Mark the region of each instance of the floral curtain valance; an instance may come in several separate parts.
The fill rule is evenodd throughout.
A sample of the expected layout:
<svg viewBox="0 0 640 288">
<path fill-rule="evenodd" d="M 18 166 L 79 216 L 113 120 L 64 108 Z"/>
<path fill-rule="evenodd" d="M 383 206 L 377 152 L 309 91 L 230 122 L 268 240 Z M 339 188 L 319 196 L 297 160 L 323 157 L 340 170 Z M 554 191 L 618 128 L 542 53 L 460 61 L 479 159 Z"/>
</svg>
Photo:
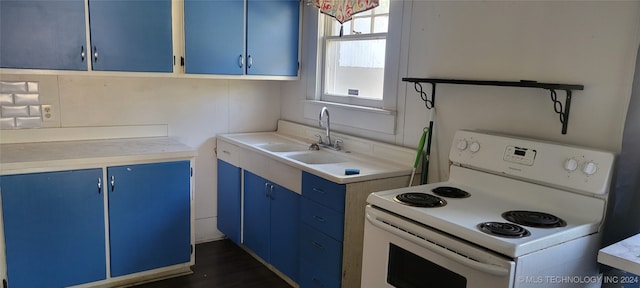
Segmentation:
<svg viewBox="0 0 640 288">
<path fill-rule="evenodd" d="M 336 19 L 340 23 L 342 24 L 347 21 L 351 20 L 353 15 L 362 12 L 375 8 L 379 5 L 379 0 L 312 0 L 312 3 L 319 9 L 321 13 L 328 15 Z"/>
</svg>

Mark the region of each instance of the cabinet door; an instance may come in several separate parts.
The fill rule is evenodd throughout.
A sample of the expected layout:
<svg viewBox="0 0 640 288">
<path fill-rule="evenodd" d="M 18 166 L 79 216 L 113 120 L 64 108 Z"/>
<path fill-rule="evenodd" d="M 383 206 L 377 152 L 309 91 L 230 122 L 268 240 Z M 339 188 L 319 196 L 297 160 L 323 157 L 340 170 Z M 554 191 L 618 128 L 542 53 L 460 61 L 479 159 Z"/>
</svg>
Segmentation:
<svg viewBox="0 0 640 288">
<path fill-rule="evenodd" d="M 191 253 L 190 192 L 190 161 L 185 161 L 108 167 L 109 228 L 110 234 L 111 276 L 114 277 L 171 265 L 189 262 Z"/>
<path fill-rule="evenodd" d="M 218 219 L 217 224 L 218 229 L 223 233 L 231 240 L 237 244 L 240 244 L 241 226 L 241 169 L 222 160 L 218 160 L 218 180 L 217 191 L 218 195 L 217 210 Z"/>
<path fill-rule="evenodd" d="M 0 0 L 0 67 L 5 68 L 38 69 L 77 70 L 87 70 L 85 22 L 85 9 L 83 0 L 50 1 L 44 0 Z M 81 55 L 85 52 L 85 58 Z"/>
<path fill-rule="evenodd" d="M 259 0 L 248 0 L 247 7 L 247 74 L 254 75 L 269 75 L 292 76 L 298 75 L 298 52 L 300 0 L 275 0 L 271 1 Z"/>
<path fill-rule="evenodd" d="M 245 170 L 244 175 L 244 232 L 243 243 L 265 261 L 270 262 L 270 218 L 270 200 L 269 195 L 270 191 L 270 187 L 265 179 Z"/>
<path fill-rule="evenodd" d="M 102 169 L 88 169 L 71 171 L 13 175 L 0 177 L 2 209 L 6 250 L 7 272 L 9 287 L 64 287 L 106 279 L 106 263 L 104 207 L 104 197 L 98 185 L 102 175 Z"/>
<path fill-rule="evenodd" d="M 217 74 L 240 75 L 244 74 L 244 0 L 185 0 L 184 4 L 185 54 L 185 73 L 208 74 Z"/>
<path fill-rule="evenodd" d="M 282 272 L 295 281 L 298 281 L 299 259 L 299 218 L 300 196 L 294 192 L 280 186 L 274 184 L 274 189 L 271 194 L 270 232 L 271 242 L 270 250 L 271 254 L 270 263 Z"/>
<path fill-rule="evenodd" d="M 98 0 L 89 0 L 90 31 L 92 48 L 91 55 L 94 70 L 111 71 L 162 72 L 173 72 L 172 24 L 172 15 L 171 0 L 118 1 Z"/>
</svg>

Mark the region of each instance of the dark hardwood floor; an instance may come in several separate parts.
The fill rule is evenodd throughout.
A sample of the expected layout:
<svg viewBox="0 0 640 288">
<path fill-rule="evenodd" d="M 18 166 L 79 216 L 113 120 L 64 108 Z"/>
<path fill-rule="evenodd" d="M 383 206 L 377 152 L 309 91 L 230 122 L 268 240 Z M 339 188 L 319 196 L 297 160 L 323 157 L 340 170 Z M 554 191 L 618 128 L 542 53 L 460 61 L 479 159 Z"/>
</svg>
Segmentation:
<svg viewBox="0 0 640 288">
<path fill-rule="evenodd" d="M 291 288 L 291 286 L 239 247 L 229 240 L 225 239 L 196 245 L 196 262 L 192 269 L 194 273 L 190 275 L 173 278 L 139 285 L 133 287 L 140 288 L 180 288 L 184 287 L 195 288 L 249 288 L 253 287 L 268 288 Z"/>
</svg>

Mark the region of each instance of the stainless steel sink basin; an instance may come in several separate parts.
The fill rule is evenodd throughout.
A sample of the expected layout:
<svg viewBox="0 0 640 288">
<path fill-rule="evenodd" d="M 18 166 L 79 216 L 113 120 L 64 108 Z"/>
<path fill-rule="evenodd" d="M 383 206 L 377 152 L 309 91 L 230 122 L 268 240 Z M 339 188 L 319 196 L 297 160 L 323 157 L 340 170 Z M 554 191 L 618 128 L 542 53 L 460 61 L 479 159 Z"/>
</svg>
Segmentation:
<svg viewBox="0 0 640 288">
<path fill-rule="evenodd" d="M 268 143 L 270 144 L 266 144 L 256 145 L 256 146 L 262 149 L 272 152 L 289 152 L 304 151 L 308 150 L 308 146 L 292 143 Z"/>
<path fill-rule="evenodd" d="M 297 161 L 307 164 L 325 164 L 346 162 L 349 160 L 345 157 L 341 157 L 337 155 L 330 153 L 322 151 L 311 151 L 304 153 L 298 153 L 285 156 L 291 159 Z"/>
</svg>

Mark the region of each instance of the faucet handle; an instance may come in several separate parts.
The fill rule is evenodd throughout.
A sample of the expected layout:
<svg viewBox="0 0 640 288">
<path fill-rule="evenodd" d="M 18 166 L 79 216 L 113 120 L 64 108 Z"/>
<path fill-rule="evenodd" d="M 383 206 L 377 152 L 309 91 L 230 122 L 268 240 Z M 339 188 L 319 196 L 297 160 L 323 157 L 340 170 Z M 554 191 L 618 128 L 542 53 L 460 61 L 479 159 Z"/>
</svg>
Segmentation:
<svg viewBox="0 0 640 288">
<path fill-rule="evenodd" d="M 343 142 L 343 140 L 341 139 L 337 139 L 335 142 L 334 148 L 335 146 L 336 150 L 340 150 L 341 149 L 341 145 Z"/>
<path fill-rule="evenodd" d="M 308 150 L 312 150 L 315 151 L 320 150 L 320 148 L 318 144 L 317 143 L 313 143 L 309 146 Z"/>
<path fill-rule="evenodd" d="M 316 137 L 318 137 L 318 144 L 324 144 L 322 138 L 322 136 L 318 134 L 315 134 Z"/>
</svg>

